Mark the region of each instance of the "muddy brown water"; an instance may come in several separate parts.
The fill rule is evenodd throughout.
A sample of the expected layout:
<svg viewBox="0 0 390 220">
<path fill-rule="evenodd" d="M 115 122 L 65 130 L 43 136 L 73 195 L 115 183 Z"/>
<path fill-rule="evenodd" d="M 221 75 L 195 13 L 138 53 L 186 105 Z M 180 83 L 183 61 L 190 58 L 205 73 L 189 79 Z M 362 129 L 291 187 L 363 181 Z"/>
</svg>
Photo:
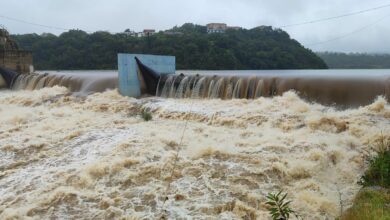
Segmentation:
<svg viewBox="0 0 390 220">
<path fill-rule="evenodd" d="M 386 100 L 390 98 L 390 70 L 384 69 L 382 70 L 255 70 L 235 71 L 231 70 L 217 71 L 206 71 L 178 70 L 176 74 L 162 77 L 159 83 L 156 96 L 171 98 L 206 98 L 229 99 L 237 98 L 252 99 L 262 97 L 279 96 L 290 90 L 295 90 L 303 99 L 327 105 L 333 105 L 343 107 L 356 107 L 372 103 L 379 96 L 384 96 Z M 14 90 L 24 89 L 29 90 L 39 89 L 45 87 L 52 87 L 56 85 L 67 87 L 73 93 L 85 95 L 117 88 L 118 84 L 118 76 L 117 71 L 91 71 L 41 71 L 37 74 L 26 75 L 18 78 L 13 85 Z"/>
</svg>

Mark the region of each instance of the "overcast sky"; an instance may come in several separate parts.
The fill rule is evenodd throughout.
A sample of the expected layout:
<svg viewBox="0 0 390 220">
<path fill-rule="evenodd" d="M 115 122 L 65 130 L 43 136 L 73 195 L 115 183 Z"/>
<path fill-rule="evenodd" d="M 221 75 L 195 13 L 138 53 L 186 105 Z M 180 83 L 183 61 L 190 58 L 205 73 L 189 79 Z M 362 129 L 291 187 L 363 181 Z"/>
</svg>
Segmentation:
<svg viewBox="0 0 390 220">
<path fill-rule="evenodd" d="M 304 22 L 334 16 L 390 4 L 390 0 L 257 0 L 0 0 L 0 24 L 4 25 L 11 33 L 40 33 L 47 32 L 58 34 L 64 31 L 36 26 L 5 19 L 3 16 L 14 18 L 44 25 L 91 31 L 104 30 L 112 32 L 120 32 L 128 28 L 138 31 L 148 28 L 163 30 L 188 22 L 204 25 L 213 22 L 222 22 L 232 26 L 241 26 L 245 28 L 251 28 L 262 25 L 271 25 L 276 27 L 290 24 Z M 283 29 L 289 33 L 291 37 L 297 40 L 305 46 L 315 51 L 368 52 L 383 52 L 390 53 L 390 7 L 372 11 L 357 15 L 324 22 L 292 27 Z M 363 28 L 363 30 L 340 39 L 317 45 L 312 44 L 337 38 L 356 31 Z"/>
</svg>

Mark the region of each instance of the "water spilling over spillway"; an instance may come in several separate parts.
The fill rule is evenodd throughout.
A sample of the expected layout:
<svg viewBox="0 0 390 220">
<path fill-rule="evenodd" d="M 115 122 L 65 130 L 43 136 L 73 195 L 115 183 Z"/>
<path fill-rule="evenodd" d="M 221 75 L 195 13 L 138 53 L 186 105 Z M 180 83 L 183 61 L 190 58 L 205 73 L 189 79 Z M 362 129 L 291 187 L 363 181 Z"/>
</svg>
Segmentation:
<svg viewBox="0 0 390 220">
<path fill-rule="evenodd" d="M 113 89 L 117 88 L 118 82 L 117 75 L 110 72 L 100 71 L 83 71 L 82 73 L 70 71 L 57 72 L 53 71 L 48 73 L 22 74 L 15 78 L 11 86 L 11 90 L 36 90 L 41 89 L 46 87 L 61 86 L 66 87 L 70 92 L 87 95 L 96 92 L 103 92 L 109 89 Z"/>
<path fill-rule="evenodd" d="M 351 76 L 345 75 L 336 76 L 319 74 L 320 75 L 302 75 L 294 73 L 284 75 L 278 74 L 246 76 L 232 75 L 196 75 L 192 74 L 186 75 L 182 74 L 178 75 L 170 75 L 162 76 L 157 89 L 156 96 L 171 98 L 190 98 L 245 99 L 255 99 L 261 97 L 268 97 L 279 96 L 288 91 L 292 90 L 297 91 L 300 96 L 310 101 L 313 101 L 328 105 L 336 104 L 340 106 L 351 107 L 365 105 L 370 103 L 381 95 L 389 99 L 390 97 L 390 74 L 378 75 L 360 75 L 356 74 Z"/>
<path fill-rule="evenodd" d="M 151 83 L 154 88 L 144 91 L 150 95 L 168 98 L 190 98 L 225 99 L 255 99 L 261 97 L 270 97 L 279 96 L 288 91 L 293 90 L 297 92 L 299 96 L 307 100 L 327 105 L 334 105 L 345 107 L 356 107 L 370 104 L 380 95 L 390 100 L 390 72 L 384 71 L 370 71 L 360 72 L 356 70 L 345 71 L 337 70 L 315 71 L 316 70 L 302 71 L 291 71 L 255 72 L 251 75 L 253 71 L 245 71 L 232 75 L 230 71 L 210 72 L 201 71 L 193 72 L 185 72 L 185 74 L 162 75 L 155 83 Z M 19 90 L 23 89 L 31 90 L 58 85 L 67 87 L 70 92 L 82 94 L 89 94 L 95 92 L 101 92 L 111 89 L 117 88 L 118 82 L 117 72 L 95 72 L 78 71 L 74 72 L 51 72 L 47 74 L 36 74 L 20 75 L 12 81 L 12 90 Z"/>
</svg>

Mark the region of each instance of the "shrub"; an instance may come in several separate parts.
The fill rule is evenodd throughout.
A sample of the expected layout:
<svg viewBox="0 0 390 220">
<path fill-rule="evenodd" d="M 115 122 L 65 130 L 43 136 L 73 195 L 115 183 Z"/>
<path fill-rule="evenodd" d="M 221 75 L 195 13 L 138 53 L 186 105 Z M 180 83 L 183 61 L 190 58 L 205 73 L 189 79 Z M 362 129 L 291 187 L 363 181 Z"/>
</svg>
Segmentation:
<svg viewBox="0 0 390 220">
<path fill-rule="evenodd" d="M 141 112 L 141 117 L 145 120 L 143 121 L 148 121 L 152 120 L 152 115 L 150 111 L 144 110 Z"/>
<path fill-rule="evenodd" d="M 267 195 L 267 199 L 268 199 L 266 203 L 270 207 L 268 209 L 273 219 L 274 220 L 287 220 L 289 219 L 291 214 L 292 214 L 297 218 L 299 219 L 299 215 L 293 210 L 289 207 L 291 201 L 285 201 L 287 196 L 287 193 L 283 194 L 281 190 L 279 193 L 275 194 L 270 193 Z"/>
<path fill-rule="evenodd" d="M 374 148 L 377 153 L 377 155 L 369 160 L 369 168 L 361 178 L 359 184 L 366 186 L 379 186 L 387 188 L 390 188 L 390 142 L 389 138 L 382 135 L 382 137 L 374 144 Z"/>
</svg>

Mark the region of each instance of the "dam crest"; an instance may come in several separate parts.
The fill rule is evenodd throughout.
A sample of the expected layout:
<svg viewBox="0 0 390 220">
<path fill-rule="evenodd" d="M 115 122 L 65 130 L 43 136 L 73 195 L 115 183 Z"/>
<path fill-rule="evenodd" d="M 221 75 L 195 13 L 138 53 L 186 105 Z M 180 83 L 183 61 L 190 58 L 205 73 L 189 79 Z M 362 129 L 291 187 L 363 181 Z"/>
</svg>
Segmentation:
<svg viewBox="0 0 390 220">
<path fill-rule="evenodd" d="M 255 99 L 261 97 L 268 97 L 279 96 L 288 91 L 293 90 L 301 97 L 311 102 L 315 102 L 325 105 L 332 105 L 344 108 L 355 107 L 371 104 L 378 96 L 382 96 L 388 100 L 390 99 L 390 74 L 383 72 L 376 74 L 337 74 L 339 70 L 328 70 L 319 74 L 312 70 L 296 70 L 291 73 L 284 74 L 280 73 L 266 74 L 252 71 L 257 74 L 250 75 L 251 71 L 245 71 L 245 75 L 239 72 L 233 75 L 228 70 L 225 74 L 224 71 L 214 72 L 195 71 L 177 74 L 162 74 L 155 71 L 136 59 L 138 67 L 137 72 L 142 98 L 146 95 L 167 98 L 219 99 L 223 100 L 234 99 Z M 61 86 L 66 87 L 70 92 L 80 95 L 86 95 L 96 92 L 103 92 L 110 89 L 117 89 L 120 80 L 117 73 L 100 71 L 72 72 L 60 72 L 21 74 L 5 69 L 0 69 L 1 73 L 8 83 L 8 87 L 13 90 L 34 90 L 46 87 Z"/>
</svg>

